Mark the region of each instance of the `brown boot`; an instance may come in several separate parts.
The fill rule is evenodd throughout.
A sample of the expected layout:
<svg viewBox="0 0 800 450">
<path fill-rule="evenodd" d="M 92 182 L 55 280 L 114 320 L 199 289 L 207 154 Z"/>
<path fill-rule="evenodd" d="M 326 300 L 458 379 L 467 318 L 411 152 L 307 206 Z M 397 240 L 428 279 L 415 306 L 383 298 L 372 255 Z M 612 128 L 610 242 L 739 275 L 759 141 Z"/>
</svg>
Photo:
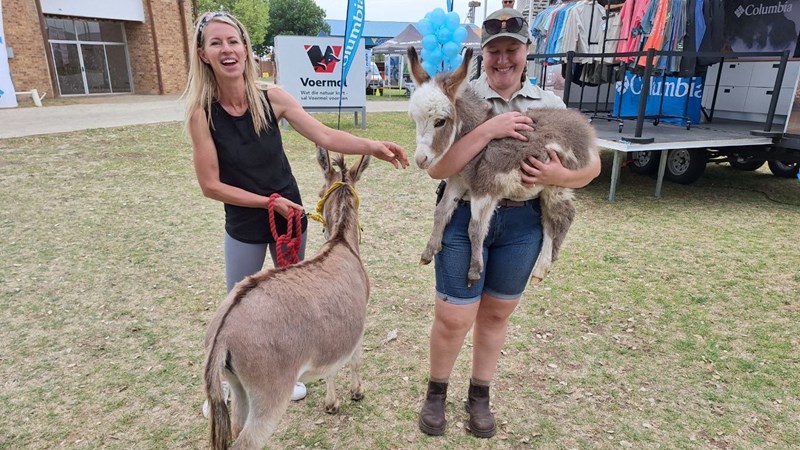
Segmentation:
<svg viewBox="0 0 800 450">
<path fill-rule="evenodd" d="M 496 431 L 496 424 L 495 419 L 490 410 L 490 406 L 489 385 L 475 385 L 470 381 L 468 396 L 468 400 L 466 404 L 466 408 L 469 415 L 469 428 L 471 433 L 475 436 L 481 438 L 489 438 L 495 435 Z"/>
<path fill-rule="evenodd" d="M 434 382 L 429 380 L 425 402 L 420 413 L 419 420 L 419 428 L 423 433 L 434 436 L 438 436 L 443 435 L 447 424 L 445 417 L 445 403 L 448 383 Z"/>
</svg>

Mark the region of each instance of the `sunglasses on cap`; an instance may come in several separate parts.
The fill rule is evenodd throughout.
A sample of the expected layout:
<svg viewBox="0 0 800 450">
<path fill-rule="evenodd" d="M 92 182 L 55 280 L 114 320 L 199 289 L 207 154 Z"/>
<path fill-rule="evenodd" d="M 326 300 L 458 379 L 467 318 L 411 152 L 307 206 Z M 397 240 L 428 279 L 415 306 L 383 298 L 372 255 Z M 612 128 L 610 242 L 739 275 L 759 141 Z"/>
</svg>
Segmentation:
<svg viewBox="0 0 800 450">
<path fill-rule="evenodd" d="M 517 33 L 522 29 L 525 23 L 524 19 L 519 17 L 512 17 L 504 20 L 496 19 L 489 19 L 483 22 L 483 30 L 490 35 L 494 35 L 504 31 L 512 33 Z"/>
</svg>

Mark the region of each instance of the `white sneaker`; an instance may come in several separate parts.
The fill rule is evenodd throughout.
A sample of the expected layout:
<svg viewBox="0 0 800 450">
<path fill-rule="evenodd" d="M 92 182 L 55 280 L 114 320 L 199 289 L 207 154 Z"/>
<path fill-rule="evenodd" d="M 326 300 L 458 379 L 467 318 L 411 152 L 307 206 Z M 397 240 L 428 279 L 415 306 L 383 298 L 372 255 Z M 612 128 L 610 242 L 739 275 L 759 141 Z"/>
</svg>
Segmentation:
<svg viewBox="0 0 800 450">
<path fill-rule="evenodd" d="M 222 382 L 223 392 L 223 397 L 225 402 L 229 401 L 230 389 L 230 384 L 224 381 Z M 208 418 L 209 412 L 209 404 L 207 398 L 202 405 L 202 413 L 204 418 Z"/>
<path fill-rule="evenodd" d="M 292 401 L 298 401 L 306 397 L 307 393 L 306 386 L 301 382 L 296 382 L 291 398 Z"/>
<path fill-rule="evenodd" d="M 292 401 L 297 401 L 305 398 L 307 394 L 307 390 L 305 385 L 301 382 L 297 382 L 294 387 L 294 389 L 291 398 Z M 230 387 L 227 382 L 223 382 L 223 395 L 226 402 L 229 400 Z M 209 404 L 207 398 L 202 405 L 202 413 L 204 418 L 208 418 L 209 410 Z"/>
</svg>

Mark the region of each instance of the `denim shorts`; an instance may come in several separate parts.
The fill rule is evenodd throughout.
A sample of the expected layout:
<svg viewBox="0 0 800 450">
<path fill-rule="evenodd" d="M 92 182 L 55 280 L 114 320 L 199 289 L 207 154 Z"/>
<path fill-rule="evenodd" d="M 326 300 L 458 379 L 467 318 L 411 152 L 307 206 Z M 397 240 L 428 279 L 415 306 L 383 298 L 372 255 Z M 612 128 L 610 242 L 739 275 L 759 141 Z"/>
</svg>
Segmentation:
<svg viewBox="0 0 800 450">
<path fill-rule="evenodd" d="M 497 207 L 494 212 L 486 238 L 483 244 L 483 260 L 484 266 L 481 278 L 470 287 L 467 286 L 467 276 L 470 264 L 471 248 L 468 230 L 471 215 L 469 203 L 460 202 L 443 234 L 442 249 L 435 257 L 436 292 L 438 297 L 449 303 L 465 305 L 477 302 L 484 292 L 497 298 L 512 300 L 518 299 L 524 291 L 541 248 L 543 236 L 539 199 L 532 199 L 517 207 Z"/>
</svg>

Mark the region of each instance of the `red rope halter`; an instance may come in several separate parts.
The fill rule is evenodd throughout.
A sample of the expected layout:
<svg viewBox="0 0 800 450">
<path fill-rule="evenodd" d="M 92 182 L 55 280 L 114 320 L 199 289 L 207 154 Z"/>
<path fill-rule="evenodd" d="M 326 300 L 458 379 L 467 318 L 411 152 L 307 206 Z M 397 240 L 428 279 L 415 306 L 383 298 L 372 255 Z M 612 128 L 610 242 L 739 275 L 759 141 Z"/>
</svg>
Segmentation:
<svg viewBox="0 0 800 450">
<path fill-rule="evenodd" d="M 302 213 L 292 208 L 288 208 L 287 227 L 287 233 L 279 236 L 275 222 L 274 201 L 282 196 L 274 192 L 269 198 L 268 206 L 270 229 L 276 245 L 276 251 L 278 266 L 283 267 L 299 262 L 299 251 L 302 244 L 302 227 L 301 225 Z"/>
</svg>

